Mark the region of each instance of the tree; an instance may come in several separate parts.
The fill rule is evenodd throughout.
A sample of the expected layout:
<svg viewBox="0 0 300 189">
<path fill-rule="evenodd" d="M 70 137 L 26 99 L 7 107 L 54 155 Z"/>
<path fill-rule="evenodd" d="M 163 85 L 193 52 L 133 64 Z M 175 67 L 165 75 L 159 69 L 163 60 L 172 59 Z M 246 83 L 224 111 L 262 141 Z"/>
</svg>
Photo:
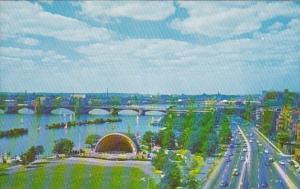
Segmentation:
<svg viewBox="0 0 300 189">
<path fill-rule="evenodd" d="M 230 124 L 229 120 L 227 116 L 225 116 L 222 121 L 221 126 L 219 137 L 220 139 L 220 143 L 227 144 L 228 144 L 229 140 L 231 135 Z"/>
<path fill-rule="evenodd" d="M 200 184 L 197 179 L 194 175 L 189 174 L 185 177 L 184 181 L 183 186 L 188 189 L 195 189 L 199 188 Z"/>
<path fill-rule="evenodd" d="M 74 144 L 71 140 L 64 138 L 62 139 L 56 140 L 55 143 L 53 150 L 54 153 L 59 154 L 64 154 L 69 155 L 71 152 L 74 145 Z"/>
<path fill-rule="evenodd" d="M 158 136 L 160 139 L 161 147 L 167 149 L 174 149 L 175 147 L 175 139 L 174 126 L 176 117 L 174 113 L 175 112 L 168 112 L 166 116 L 165 123 L 164 122 L 165 129 L 160 131 Z"/>
<path fill-rule="evenodd" d="M 163 167 L 167 160 L 167 155 L 165 154 L 163 149 L 160 149 L 159 151 L 153 159 L 152 162 L 153 160 L 153 165 L 156 169 L 161 170 L 163 169 Z"/>
<path fill-rule="evenodd" d="M 279 116 L 279 125 L 278 125 L 280 130 L 283 131 L 289 130 L 288 129 L 291 123 L 292 118 L 288 106 L 284 106 Z"/>
<path fill-rule="evenodd" d="M 142 144 L 146 145 L 147 147 L 148 145 L 148 150 L 152 150 L 151 149 L 152 142 L 155 142 L 157 137 L 156 133 L 155 133 L 151 131 L 146 131 L 143 136 L 142 140 Z"/>
<path fill-rule="evenodd" d="M 180 170 L 178 166 L 175 162 L 171 161 L 166 161 L 165 165 L 163 169 L 164 176 L 161 180 L 160 187 L 162 189 L 174 189 L 180 186 L 181 182 L 181 174 Z"/>
<path fill-rule="evenodd" d="M 287 132 L 285 131 L 279 131 L 277 135 L 277 138 L 278 142 L 281 146 L 282 147 L 285 143 L 289 141 L 289 136 Z"/>
<path fill-rule="evenodd" d="M 274 116 L 274 112 L 273 111 L 268 109 L 264 109 L 263 111 L 261 124 L 260 131 L 267 136 L 270 136 L 272 129 L 272 124 Z"/>
<path fill-rule="evenodd" d="M 36 151 L 37 155 L 43 154 L 44 152 L 44 147 L 42 145 L 38 145 L 37 147 L 36 145 Z"/>
<path fill-rule="evenodd" d="M 43 153 L 44 151 L 44 150 L 43 146 L 39 145 L 41 146 L 33 146 L 29 148 L 26 152 L 21 155 L 22 164 L 28 164 L 32 162 L 36 159 L 36 156 Z"/>
<path fill-rule="evenodd" d="M 90 145 L 91 148 L 93 148 L 93 146 L 96 142 L 97 144 L 97 141 L 102 137 L 100 135 L 94 134 L 90 134 L 92 135 L 88 135 L 85 141 L 85 145 L 86 144 Z"/>
<path fill-rule="evenodd" d="M 254 108 L 253 110 L 253 105 L 248 101 L 247 100 L 245 107 L 245 109 L 243 113 L 243 118 L 248 121 L 251 121 L 252 117 L 252 115 Z"/>
</svg>

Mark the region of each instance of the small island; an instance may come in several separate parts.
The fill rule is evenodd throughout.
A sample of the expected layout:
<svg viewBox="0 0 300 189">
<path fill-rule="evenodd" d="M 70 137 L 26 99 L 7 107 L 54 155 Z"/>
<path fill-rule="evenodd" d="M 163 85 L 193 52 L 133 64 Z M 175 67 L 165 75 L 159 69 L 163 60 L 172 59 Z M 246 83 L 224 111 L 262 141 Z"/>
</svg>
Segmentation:
<svg viewBox="0 0 300 189">
<path fill-rule="evenodd" d="M 123 121 L 119 118 L 109 118 L 105 119 L 101 118 L 98 118 L 93 120 L 89 120 L 75 121 L 71 121 L 64 123 L 53 123 L 49 125 L 46 125 L 46 128 L 50 129 L 67 128 L 77 126 L 84 126 L 92 124 L 101 124 L 108 123 L 119 122 Z"/>
<path fill-rule="evenodd" d="M 28 129 L 24 128 L 13 128 L 15 129 L 11 129 L 6 131 L 0 131 L 0 138 L 9 137 L 15 137 L 27 134 L 28 133 Z"/>
</svg>

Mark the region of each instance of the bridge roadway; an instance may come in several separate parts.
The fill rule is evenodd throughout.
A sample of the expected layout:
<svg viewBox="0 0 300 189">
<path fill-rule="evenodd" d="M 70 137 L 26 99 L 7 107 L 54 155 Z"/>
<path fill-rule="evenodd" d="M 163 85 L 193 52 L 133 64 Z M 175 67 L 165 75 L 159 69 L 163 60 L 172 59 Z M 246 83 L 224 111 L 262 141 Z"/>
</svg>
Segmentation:
<svg viewBox="0 0 300 189">
<path fill-rule="evenodd" d="M 72 105 L 64 105 L 56 107 L 50 106 L 42 106 L 40 110 L 42 114 L 50 114 L 53 110 L 63 108 L 63 109 L 67 109 L 78 114 L 89 114 L 89 112 L 95 109 L 105 110 L 106 111 L 113 115 L 117 115 L 119 111 L 128 110 L 134 111 L 138 113 L 138 115 L 145 115 L 147 111 L 148 112 L 153 111 L 165 113 L 169 112 L 182 113 L 186 113 L 190 110 L 184 109 L 177 109 L 168 107 L 168 108 L 145 107 L 139 106 L 81 106 L 77 107 Z M 16 104 L 18 105 L 10 106 L 0 107 L 4 112 L 4 113 L 11 114 L 17 114 L 20 109 L 25 109 L 23 108 L 29 109 L 35 112 L 36 112 L 37 108 L 35 105 L 25 104 Z M 200 113 L 204 112 L 208 112 L 208 110 L 195 110 L 192 112 Z"/>
</svg>

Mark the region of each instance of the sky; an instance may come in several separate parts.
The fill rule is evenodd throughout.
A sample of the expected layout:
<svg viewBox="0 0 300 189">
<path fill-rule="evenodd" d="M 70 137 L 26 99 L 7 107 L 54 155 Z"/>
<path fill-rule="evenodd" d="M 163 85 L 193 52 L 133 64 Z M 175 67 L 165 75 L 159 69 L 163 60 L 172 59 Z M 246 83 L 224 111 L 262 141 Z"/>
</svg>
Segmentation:
<svg viewBox="0 0 300 189">
<path fill-rule="evenodd" d="M 240 94 L 259 93 L 263 90 L 282 90 L 287 89 L 300 92 L 300 4 L 292 1 L 279 2 L 221 1 L 210 2 L 206 1 L 195 2 L 167 1 L 161 2 L 157 1 L 145 2 L 136 1 L 56 2 L 49 1 L 41 2 L 2 2 L 0 4 L 0 91 L 5 92 L 78 92 L 106 92 L 107 87 L 110 92 L 164 94 L 194 94 L 211 93 Z"/>
</svg>

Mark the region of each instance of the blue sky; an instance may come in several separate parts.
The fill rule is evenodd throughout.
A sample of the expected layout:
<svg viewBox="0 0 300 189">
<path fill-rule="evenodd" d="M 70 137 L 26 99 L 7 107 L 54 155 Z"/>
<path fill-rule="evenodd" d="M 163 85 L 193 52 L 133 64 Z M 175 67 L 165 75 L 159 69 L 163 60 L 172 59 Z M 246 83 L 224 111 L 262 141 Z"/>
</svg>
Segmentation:
<svg viewBox="0 0 300 189">
<path fill-rule="evenodd" d="M 176 2 L 169 1 L 161 2 L 156 1 L 152 2 L 127 1 L 123 2 L 90 2 L 23 2 L 0 2 L 0 91 L 73 92 L 105 92 L 107 88 L 112 92 L 167 93 L 191 94 L 212 93 L 218 92 L 232 94 L 259 93 L 263 90 L 282 90 L 286 88 L 300 93 L 300 4 L 291 1 L 287 2 L 231 2 L 227 1 Z"/>
</svg>

